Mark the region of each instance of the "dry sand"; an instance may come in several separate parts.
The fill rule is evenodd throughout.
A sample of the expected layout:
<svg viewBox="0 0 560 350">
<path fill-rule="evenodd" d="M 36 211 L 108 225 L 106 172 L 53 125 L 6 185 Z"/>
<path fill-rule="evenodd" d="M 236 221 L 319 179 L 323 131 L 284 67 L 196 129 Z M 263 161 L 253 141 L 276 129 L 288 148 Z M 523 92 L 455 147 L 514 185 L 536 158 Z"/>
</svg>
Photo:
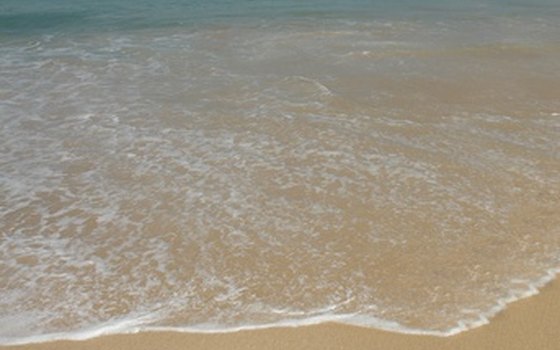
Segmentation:
<svg viewBox="0 0 560 350">
<path fill-rule="evenodd" d="M 354 350 L 369 349 L 397 350 L 404 349 L 428 349 L 433 350 L 448 349 L 459 350 L 463 349 L 492 350 L 501 349 L 514 350 L 521 349 L 560 350 L 560 282 L 554 282 L 542 290 L 539 295 L 511 304 L 506 310 L 495 317 L 489 324 L 455 336 L 444 338 L 425 336 L 406 335 L 344 325 L 330 324 L 293 328 L 282 328 L 221 334 L 147 333 L 124 335 L 105 336 L 86 341 L 59 341 L 40 344 L 9 347 L 0 347 L 0 350 L 16 349 L 21 350 L 65 350 L 69 349 L 122 350 L 134 350 L 157 349 L 168 350 L 191 349 L 225 350 L 248 349 L 272 349 L 307 350 L 350 349 Z"/>
</svg>

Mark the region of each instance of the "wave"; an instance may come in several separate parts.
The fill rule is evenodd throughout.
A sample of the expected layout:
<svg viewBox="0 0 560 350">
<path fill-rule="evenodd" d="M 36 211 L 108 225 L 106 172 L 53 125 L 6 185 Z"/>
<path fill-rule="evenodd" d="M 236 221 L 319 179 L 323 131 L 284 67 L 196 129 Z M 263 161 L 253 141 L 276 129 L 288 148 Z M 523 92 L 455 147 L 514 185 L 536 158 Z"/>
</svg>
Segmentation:
<svg viewBox="0 0 560 350">
<path fill-rule="evenodd" d="M 170 332 L 207 334 L 228 333 L 259 330 L 274 328 L 302 327 L 330 323 L 337 323 L 403 334 L 445 337 L 453 336 L 463 332 L 489 324 L 494 316 L 505 310 L 509 304 L 539 294 L 539 290 L 554 280 L 560 272 L 560 268 L 549 269 L 539 280 L 527 285 L 526 290 L 512 290 L 508 296 L 498 299 L 493 307 L 479 315 L 474 319 L 459 320 L 455 326 L 443 331 L 436 331 L 427 329 L 406 327 L 395 321 L 387 320 L 372 316 L 353 314 L 338 314 L 313 316 L 302 319 L 286 319 L 271 323 L 263 324 L 250 324 L 235 326 L 225 326 L 217 324 L 205 323 L 192 326 L 146 326 L 145 323 L 151 323 L 158 320 L 157 314 L 141 315 L 135 318 L 125 318 L 102 323 L 98 325 L 80 330 L 69 332 L 61 332 L 16 338 L 0 337 L 0 346 L 7 346 L 33 344 L 48 342 L 69 340 L 74 341 L 83 341 L 102 336 L 125 334 L 135 334 L 141 332 Z"/>
</svg>

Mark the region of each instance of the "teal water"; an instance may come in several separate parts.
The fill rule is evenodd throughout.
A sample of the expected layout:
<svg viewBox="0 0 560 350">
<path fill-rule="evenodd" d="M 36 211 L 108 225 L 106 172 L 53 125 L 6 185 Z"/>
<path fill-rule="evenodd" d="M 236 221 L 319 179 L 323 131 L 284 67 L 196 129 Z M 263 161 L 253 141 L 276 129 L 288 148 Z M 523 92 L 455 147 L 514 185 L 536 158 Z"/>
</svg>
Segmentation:
<svg viewBox="0 0 560 350">
<path fill-rule="evenodd" d="M 0 5 L 0 30 L 3 35 L 21 35 L 37 33 L 62 33 L 66 34 L 97 31 L 142 30 L 165 27 L 186 27 L 203 24 L 230 23 L 249 21 L 293 19 L 317 20 L 331 18 L 362 19 L 425 19 L 436 20 L 457 19 L 473 17 L 512 16 L 542 16 L 552 18 L 559 15 L 558 4 L 556 0 L 539 0 L 530 2 L 501 0 L 473 0 L 469 1 L 447 0 L 398 0 L 394 1 L 366 0 L 333 1 L 319 0 L 297 1 L 279 0 L 275 1 L 243 0 L 182 1 L 178 0 L 140 1 L 125 0 L 111 1 L 59 0 L 55 1 L 33 0 L 5 0 Z"/>
<path fill-rule="evenodd" d="M 60 339 L 84 339 L 102 334 L 157 330 L 217 332 L 333 321 L 400 332 L 448 336 L 485 324 L 508 303 L 534 294 L 560 270 L 560 4 L 557 0 L 415 1 L 162 0 L 158 1 L 2 0 L 0 4 L 0 344 L 17 344 Z"/>
</svg>

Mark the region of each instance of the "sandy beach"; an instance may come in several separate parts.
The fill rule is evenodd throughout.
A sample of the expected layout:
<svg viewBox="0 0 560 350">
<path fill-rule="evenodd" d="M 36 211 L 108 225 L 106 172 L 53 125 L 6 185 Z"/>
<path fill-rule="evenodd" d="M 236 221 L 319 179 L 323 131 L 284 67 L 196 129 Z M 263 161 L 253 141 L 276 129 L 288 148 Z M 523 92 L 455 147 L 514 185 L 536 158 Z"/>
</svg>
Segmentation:
<svg viewBox="0 0 560 350">
<path fill-rule="evenodd" d="M 282 328 L 219 334 L 148 333 L 104 336 L 86 341 L 61 341 L 32 345 L 0 347 L 1 350 L 41 350 L 92 349 L 101 350 L 108 349 L 130 350 L 157 349 L 177 350 L 184 349 L 233 350 L 242 349 L 291 349 L 321 350 L 330 349 L 381 349 L 385 350 L 418 349 L 440 350 L 449 349 L 458 350 L 462 349 L 493 350 L 506 349 L 510 350 L 523 349 L 556 350 L 560 348 L 560 333 L 557 328 L 560 323 L 560 287 L 557 281 L 541 290 L 540 294 L 511 304 L 507 309 L 499 314 L 487 325 L 447 338 L 398 334 L 357 327 L 334 324 L 292 328 Z"/>
<path fill-rule="evenodd" d="M 560 350 L 560 282 L 553 281 L 535 293 L 560 270 L 560 35 L 558 0 L 478 1 L 424 0 L 235 0 L 176 1 L 2 0 L 0 8 L 0 350 L 91 349 L 99 350 L 376 349 Z M 518 300 L 503 308 L 504 300 Z"/>
</svg>

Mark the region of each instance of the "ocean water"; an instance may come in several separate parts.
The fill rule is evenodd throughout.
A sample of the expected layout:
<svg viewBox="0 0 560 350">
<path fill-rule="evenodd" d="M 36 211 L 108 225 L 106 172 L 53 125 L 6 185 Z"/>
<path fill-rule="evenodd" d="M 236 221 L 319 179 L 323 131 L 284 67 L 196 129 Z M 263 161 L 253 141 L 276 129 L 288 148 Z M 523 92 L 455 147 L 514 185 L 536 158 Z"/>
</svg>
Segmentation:
<svg viewBox="0 0 560 350">
<path fill-rule="evenodd" d="M 285 325 L 293 326 L 332 321 L 402 332 L 448 336 L 483 324 L 512 301 L 537 293 L 538 288 L 554 278 L 560 266 L 560 3 L 556 0 L 303 1 L 287 0 L 119 0 L 2 0 L 0 7 L 0 344 L 16 344 L 58 339 L 83 339 L 102 334 L 157 330 L 220 332 Z"/>
</svg>

